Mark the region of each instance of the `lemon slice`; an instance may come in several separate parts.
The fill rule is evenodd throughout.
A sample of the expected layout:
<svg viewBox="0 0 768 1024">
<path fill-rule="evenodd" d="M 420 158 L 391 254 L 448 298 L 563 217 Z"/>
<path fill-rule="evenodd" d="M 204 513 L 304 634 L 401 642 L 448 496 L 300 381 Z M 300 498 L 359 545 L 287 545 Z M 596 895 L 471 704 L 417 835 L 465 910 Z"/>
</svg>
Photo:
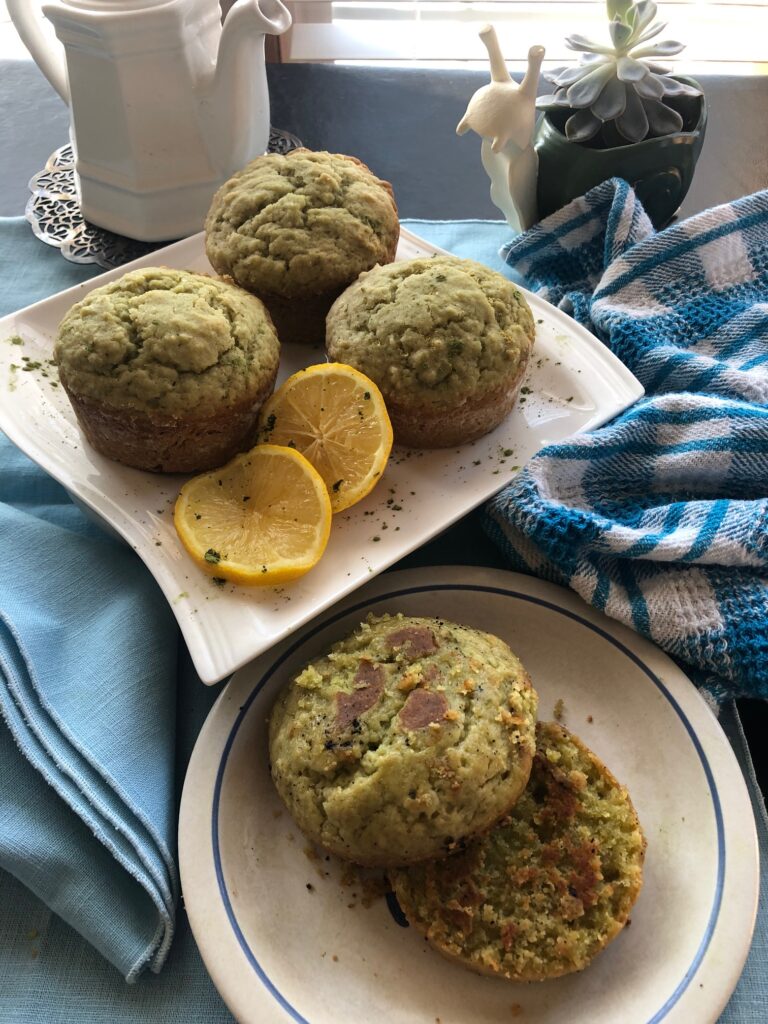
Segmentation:
<svg viewBox="0 0 768 1024">
<path fill-rule="evenodd" d="M 266 442 L 293 447 L 307 457 L 323 479 L 329 491 L 333 512 L 339 512 L 364 498 L 380 479 L 390 454 L 393 436 L 390 420 L 382 394 L 374 382 L 351 366 L 339 363 L 324 363 L 307 367 L 288 378 L 263 406 L 260 416 L 260 437 Z"/>
<path fill-rule="evenodd" d="M 303 575 L 318 562 L 327 544 L 332 516 L 328 492 L 319 474 L 299 452 L 287 447 L 263 444 L 233 459 L 220 469 L 194 477 L 182 487 L 174 509 L 174 524 L 183 545 L 198 565 L 214 577 L 248 585 L 270 585 L 285 582 Z"/>
</svg>

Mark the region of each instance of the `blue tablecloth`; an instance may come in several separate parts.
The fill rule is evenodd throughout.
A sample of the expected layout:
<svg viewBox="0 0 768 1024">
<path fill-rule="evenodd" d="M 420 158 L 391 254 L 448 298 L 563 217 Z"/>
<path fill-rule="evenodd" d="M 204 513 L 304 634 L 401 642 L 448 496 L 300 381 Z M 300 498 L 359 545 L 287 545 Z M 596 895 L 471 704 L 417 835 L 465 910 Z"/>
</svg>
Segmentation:
<svg viewBox="0 0 768 1024">
<path fill-rule="evenodd" d="M 1 872 L 0 885 L 0 1020 L 12 1024 L 43 1021 L 47 1024 L 134 1022 L 173 1024 L 191 1021 L 218 1024 L 232 1019 L 209 981 L 192 939 L 182 907 L 178 911 L 175 937 L 166 963 L 157 977 L 146 971 L 134 984 L 128 986 L 118 970 L 8 872 Z M 0 310 L 4 313 L 97 274 L 97 269 L 73 266 L 35 240 L 23 220 L 0 221 Z M 176 698 L 165 711 L 171 736 L 175 730 L 175 769 L 169 765 L 178 795 L 193 741 L 219 689 L 204 687 L 197 679 L 182 644 L 176 678 Z M 768 961 L 768 908 L 763 895 L 758 929 L 746 969 L 722 1019 L 723 1024 L 766 1024 L 765 966 Z M 504 265 L 496 253 L 509 232 L 498 222 L 439 223 L 416 221 L 408 225 L 412 230 L 457 253 L 478 258 L 501 270 Z M 65 494 L 28 463 L 25 487 L 31 487 L 36 499 L 26 503 L 30 514 L 64 516 L 57 526 L 85 539 L 93 535 L 68 503 Z M 763 806 L 751 769 L 747 747 L 730 703 L 722 708 L 721 719 L 748 779 L 764 852 L 768 849 L 768 837 Z M 12 461 L 18 467 L 18 455 L 0 447 L 0 471 Z M 0 810 L 9 804 L 0 796 Z"/>
</svg>

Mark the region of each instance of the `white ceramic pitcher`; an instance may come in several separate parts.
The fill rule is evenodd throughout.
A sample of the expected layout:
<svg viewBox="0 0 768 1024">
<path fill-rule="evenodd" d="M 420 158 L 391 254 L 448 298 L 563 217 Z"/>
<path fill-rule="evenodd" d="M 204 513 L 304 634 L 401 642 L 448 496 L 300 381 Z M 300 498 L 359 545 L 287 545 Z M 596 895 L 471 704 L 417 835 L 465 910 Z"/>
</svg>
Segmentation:
<svg viewBox="0 0 768 1024">
<path fill-rule="evenodd" d="M 41 6 L 31 0 L 6 0 L 10 16 L 37 64 L 70 108 L 80 205 L 86 220 L 125 236 L 148 241 L 179 238 L 200 230 L 214 190 L 233 173 L 267 149 L 269 130 L 269 106 L 264 53 L 265 33 L 280 34 L 290 26 L 291 16 L 280 0 L 239 0 L 231 7 L 222 28 L 218 0 L 51 0 Z M 50 20 L 63 47 L 46 31 L 41 12 Z"/>
</svg>

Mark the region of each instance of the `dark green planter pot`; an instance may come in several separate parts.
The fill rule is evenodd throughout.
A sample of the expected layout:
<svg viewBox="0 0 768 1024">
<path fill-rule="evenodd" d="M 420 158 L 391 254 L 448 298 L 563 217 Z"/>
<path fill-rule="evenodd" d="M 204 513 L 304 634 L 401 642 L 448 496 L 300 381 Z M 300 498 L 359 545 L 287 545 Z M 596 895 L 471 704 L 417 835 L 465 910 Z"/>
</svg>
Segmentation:
<svg viewBox="0 0 768 1024">
<path fill-rule="evenodd" d="M 633 187 L 655 227 L 660 230 L 672 219 L 690 187 L 696 162 L 704 140 L 707 117 L 706 97 L 676 97 L 669 101 L 683 117 L 683 130 L 673 135 L 648 139 L 638 143 L 602 148 L 592 143 L 584 144 L 569 142 L 563 132 L 565 120 L 570 112 L 547 112 L 540 121 L 534 143 L 539 159 L 537 195 L 539 219 L 542 219 L 602 182 L 613 177 L 622 178 Z M 694 80 L 680 76 L 680 80 L 701 87 Z"/>
</svg>

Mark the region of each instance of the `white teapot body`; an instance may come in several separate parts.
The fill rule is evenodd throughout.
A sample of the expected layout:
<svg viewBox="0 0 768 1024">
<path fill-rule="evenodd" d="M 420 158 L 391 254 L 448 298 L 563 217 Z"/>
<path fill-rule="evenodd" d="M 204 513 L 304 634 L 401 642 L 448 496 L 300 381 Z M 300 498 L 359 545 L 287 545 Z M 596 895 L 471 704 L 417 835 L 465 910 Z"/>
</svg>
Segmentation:
<svg viewBox="0 0 768 1024">
<path fill-rule="evenodd" d="M 268 148 L 269 106 L 264 55 L 265 33 L 279 34 L 290 26 L 290 15 L 280 0 L 240 0 L 231 8 L 222 28 L 218 0 L 52 0 L 42 6 L 63 48 L 45 33 L 29 0 L 8 0 L 9 12 L 32 56 L 70 107 L 72 144 L 75 152 L 78 198 L 86 221 L 138 240 L 155 241 L 182 237 L 200 230 L 214 191 L 226 179 Z"/>
</svg>

